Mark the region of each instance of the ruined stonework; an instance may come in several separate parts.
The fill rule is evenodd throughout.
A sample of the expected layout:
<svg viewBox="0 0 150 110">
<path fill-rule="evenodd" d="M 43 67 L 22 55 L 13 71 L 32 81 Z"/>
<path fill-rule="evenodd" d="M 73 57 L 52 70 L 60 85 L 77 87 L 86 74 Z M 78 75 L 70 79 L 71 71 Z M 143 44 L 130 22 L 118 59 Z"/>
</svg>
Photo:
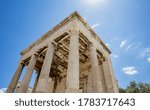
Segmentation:
<svg viewBox="0 0 150 110">
<path fill-rule="evenodd" d="M 32 93 L 111 93 L 118 92 L 117 80 L 116 79 L 113 71 L 112 64 L 110 58 L 110 51 L 103 42 L 77 12 L 74 12 L 51 30 L 45 34 L 31 45 L 21 52 L 21 59 L 19 62 L 18 67 L 13 77 L 7 90 L 7 93 L 17 92 L 20 93 L 26 93 L 28 90 L 32 75 L 35 69 L 37 74 L 34 85 L 32 89 Z M 15 90 L 19 79 L 23 70 L 26 65 L 26 71 L 24 76 L 19 87 L 19 90 Z"/>
</svg>

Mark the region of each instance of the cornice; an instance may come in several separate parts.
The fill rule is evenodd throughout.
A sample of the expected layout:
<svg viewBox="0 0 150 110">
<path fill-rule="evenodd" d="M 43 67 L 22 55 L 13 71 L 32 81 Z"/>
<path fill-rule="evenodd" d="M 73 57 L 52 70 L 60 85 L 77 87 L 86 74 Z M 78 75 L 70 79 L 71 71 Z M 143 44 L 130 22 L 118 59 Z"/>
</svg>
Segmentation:
<svg viewBox="0 0 150 110">
<path fill-rule="evenodd" d="M 102 43 L 102 46 L 108 51 L 109 55 L 111 52 L 108 48 L 104 43 L 92 29 L 83 19 L 76 10 L 75 12 L 74 12 L 70 15 L 57 25 L 49 31 L 46 33 L 40 38 L 33 43 L 28 47 L 21 52 L 20 54 L 23 55 L 27 52 L 33 47 L 37 44 L 44 40 L 48 38 L 48 36 L 53 34 L 56 30 L 60 29 L 61 27 L 65 25 L 69 22 L 76 16 L 85 26 L 91 33 L 96 39 L 97 40 L 98 40 L 101 45 Z"/>
</svg>

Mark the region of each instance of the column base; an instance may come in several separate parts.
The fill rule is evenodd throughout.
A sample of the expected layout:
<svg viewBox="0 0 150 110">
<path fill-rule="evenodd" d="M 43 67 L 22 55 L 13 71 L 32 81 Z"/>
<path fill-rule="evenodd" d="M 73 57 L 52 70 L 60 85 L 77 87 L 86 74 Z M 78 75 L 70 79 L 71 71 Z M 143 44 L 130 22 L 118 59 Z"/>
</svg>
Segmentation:
<svg viewBox="0 0 150 110">
<path fill-rule="evenodd" d="M 118 89 L 116 89 L 112 87 L 112 88 L 107 89 L 107 93 L 119 93 Z"/>
<path fill-rule="evenodd" d="M 35 93 L 46 93 L 48 92 L 40 91 L 35 91 Z"/>
<path fill-rule="evenodd" d="M 114 89 L 113 88 L 109 88 L 108 90 L 107 88 L 107 93 L 114 93 Z"/>
<path fill-rule="evenodd" d="M 7 93 L 13 93 L 15 91 L 11 89 L 7 89 L 6 92 Z"/>
<path fill-rule="evenodd" d="M 93 82 L 93 93 L 104 93 L 103 86 L 102 88 L 102 83 L 101 82 L 98 82 L 94 84 Z"/>
<path fill-rule="evenodd" d="M 67 90 L 66 88 L 65 93 L 82 93 L 82 89 L 78 89 L 70 88 L 68 89 Z"/>
</svg>

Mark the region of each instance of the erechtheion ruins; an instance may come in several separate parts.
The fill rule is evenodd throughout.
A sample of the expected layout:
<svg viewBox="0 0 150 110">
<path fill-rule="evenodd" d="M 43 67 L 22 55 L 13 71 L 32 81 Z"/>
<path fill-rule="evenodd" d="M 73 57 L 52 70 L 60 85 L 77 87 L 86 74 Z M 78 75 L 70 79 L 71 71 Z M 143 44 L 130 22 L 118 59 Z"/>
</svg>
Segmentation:
<svg viewBox="0 0 150 110">
<path fill-rule="evenodd" d="M 40 38 L 24 50 L 21 53 L 21 58 L 19 62 L 18 67 L 8 87 L 7 92 L 8 93 L 16 92 L 20 93 L 26 93 L 29 87 L 29 83 L 30 83 L 33 71 L 36 71 L 36 77 L 34 85 L 32 89 L 32 93 L 113 93 L 118 91 L 117 81 L 114 74 L 110 57 L 111 52 L 104 43 L 78 13 L 79 12 L 74 12 L 69 16 Z M 16 91 L 15 90 L 20 77 L 25 66 L 26 66 L 26 71 L 21 82 L 19 89 Z"/>
</svg>

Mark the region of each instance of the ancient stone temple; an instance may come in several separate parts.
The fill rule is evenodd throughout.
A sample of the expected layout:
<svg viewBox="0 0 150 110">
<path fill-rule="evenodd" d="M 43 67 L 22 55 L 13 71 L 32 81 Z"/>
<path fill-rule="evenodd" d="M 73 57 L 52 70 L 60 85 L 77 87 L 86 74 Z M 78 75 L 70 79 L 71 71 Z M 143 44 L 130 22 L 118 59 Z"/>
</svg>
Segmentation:
<svg viewBox="0 0 150 110">
<path fill-rule="evenodd" d="M 21 58 L 19 62 L 18 67 L 13 77 L 7 90 L 7 93 L 17 92 L 20 93 L 26 93 L 29 87 L 29 85 L 34 69 L 36 72 L 36 77 L 32 91 L 34 93 L 111 93 L 118 92 L 117 80 L 115 78 L 110 57 L 110 51 L 103 42 L 76 11 L 69 16 L 40 38 L 24 50 L 21 53 Z M 26 66 L 26 71 L 24 75 L 20 85 L 17 91 L 15 90 L 20 77 L 25 66 Z"/>
</svg>

